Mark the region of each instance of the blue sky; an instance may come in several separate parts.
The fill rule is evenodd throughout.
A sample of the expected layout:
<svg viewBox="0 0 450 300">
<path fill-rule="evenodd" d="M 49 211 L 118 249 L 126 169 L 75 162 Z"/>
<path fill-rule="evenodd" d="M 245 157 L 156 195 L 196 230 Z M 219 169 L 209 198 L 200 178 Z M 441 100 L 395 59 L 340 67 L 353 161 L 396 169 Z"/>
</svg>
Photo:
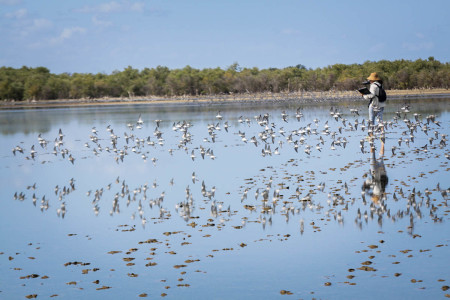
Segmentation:
<svg viewBox="0 0 450 300">
<path fill-rule="evenodd" d="M 146 67 L 166 66 L 171 69 L 182 68 L 188 65 L 199 69 L 220 67 L 224 69 L 236 62 L 242 67 L 281 68 L 301 64 L 309 68 L 324 67 L 338 63 L 350 64 L 370 61 L 403 59 L 412 60 L 433 56 L 442 62 L 450 62 L 450 0 L 408 1 L 381 0 L 372 2 L 323 0 L 319 1 L 295 0 L 266 1 L 240 0 L 209 1 L 181 0 L 134 1 L 130 0 L 63 0 L 0 0 L 0 65 L 18 68 L 24 65 L 30 67 L 45 66 L 53 73 L 110 73 L 130 66 L 141 70 Z"/>
</svg>

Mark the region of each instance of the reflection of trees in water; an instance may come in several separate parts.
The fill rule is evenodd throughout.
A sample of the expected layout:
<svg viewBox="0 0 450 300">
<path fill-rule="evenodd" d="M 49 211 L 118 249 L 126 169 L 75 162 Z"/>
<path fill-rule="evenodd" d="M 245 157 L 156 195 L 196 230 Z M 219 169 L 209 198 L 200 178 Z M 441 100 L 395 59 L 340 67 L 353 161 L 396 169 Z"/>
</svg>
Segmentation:
<svg viewBox="0 0 450 300">
<path fill-rule="evenodd" d="M 144 104 L 66 107 L 62 108 L 28 108 L 0 111 L 1 116 L 0 121 L 1 133 L 5 135 L 14 134 L 20 132 L 25 134 L 40 133 L 46 133 L 54 126 L 62 126 L 66 123 L 73 121 L 91 126 L 93 120 L 107 124 L 113 120 L 119 119 L 124 123 L 134 123 L 139 115 L 152 115 L 156 118 L 163 120 L 160 127 L 165 128 L 173 125 L 163 122 L 167 119 L 172 119 L 175 114 L 179 120 L 184 120 L 185 116 L 195 116 L 196 120 L 210 119 L 211 115 L 223 110 L 237 118 L 241 115 L 252 119 L 256 115 L 263 114 L 267 111 L 271 111 L 279 109 L 285 109 L 288 115 L 293 118 L 297 108 L 301 107 L 304 112 L 304 116 L 314 118 L 328 115 L 330 107 L 335 107 L 342 111 L 342 116 L 351 116 L 349 108 L 358 107 L 361 111 L 361 118 L 365 118 L 366 102 L 347 101 L 316 103 L 300 103 L 296 101 L 277 102 L 265 101 L 245 103 L 241 102 L 217 103 L 203 103 Z M 450 103 L 447 98 L 436 98 L 390 100 L 385 114 L 389 119 L 406 103 L 412 107 L 412 111 L 421 114 L 423 119 L 426 114 L 438 114 L 450 111 Z M 145 122 L 153 122 L 153 119 L 146 119 Z M 411 112 L 407 116 L 412 118 Z"/>
<path fill-rule="evenodd" d="M 450 107 L 448 97 L 438 98 L 423 98 L 409 99 L 406 97 L 403 99 L 393 100 L 389 100 L 387 110 L 389 112 L 394 112 L 402 106 L 402 105 L 406 104 L 410 105 L 412 109 L 411 112 L 414 113 L 429 114 L 433 114 L 445 112 L 450 112 Z M 390 105 L 393 108 L 389 108 Z"/>
<path fill-rule="evenodd" d="M 27 110 L 13 111 L 5 111 L 1 112 L 0 125 L 2 135 L 7 135 L 19 133 L 24 133 L 25 135 L 37 133 L 45 133 L 49 131 L 52 127 L 53 120 L 50 119 L 48 114 L 42 114 L 39 110 L 35 109 L 30 110 L 26 109 Z"/>
</svg>

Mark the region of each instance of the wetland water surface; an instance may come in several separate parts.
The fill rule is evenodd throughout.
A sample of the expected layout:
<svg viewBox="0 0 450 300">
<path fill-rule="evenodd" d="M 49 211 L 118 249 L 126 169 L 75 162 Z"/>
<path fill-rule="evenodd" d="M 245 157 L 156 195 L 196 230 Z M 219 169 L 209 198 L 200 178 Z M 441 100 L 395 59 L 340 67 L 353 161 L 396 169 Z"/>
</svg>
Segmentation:
<svg viewBox="0 0 450 300">
<path fill-rule="evenodd" d="M 449 228 L 448 224 L 450 103 L 447 99 L 423 99 L 403 101 L 390 101 L 384 115 L 386 135 L 376 132 L 373 140 L 368 139 L 367 108 L 364 103 L 299 104 L 294 102 L 202 105 L 143 105 L 1 110 L 0 191 L 2 208 L 0 212 L 0 299 L 42 298 L 125 299 L 140 297 L 182 299 L 271 299 L 276 298 L 363 299 L 436 299 L 449 297 L 450 273 Z M 386 144 L 382 156 L 382 139 Z"/>
</svg>

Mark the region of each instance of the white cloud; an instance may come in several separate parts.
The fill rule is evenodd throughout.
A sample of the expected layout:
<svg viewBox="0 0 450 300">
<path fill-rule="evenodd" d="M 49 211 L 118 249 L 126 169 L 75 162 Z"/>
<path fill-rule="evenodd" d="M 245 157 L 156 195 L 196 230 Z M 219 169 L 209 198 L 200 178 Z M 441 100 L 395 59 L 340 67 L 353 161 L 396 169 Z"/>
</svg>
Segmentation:
<svg viewBox="0 0 450 300">
<path fill-rule="evenodd" d="M 41 18 L 35 18 L 33 19 L 28 17 L 28 10 L 24 8 L 17 10 L 13 12 L 6 13 L 4 16 L 11 21 L 9 29 L 12 34 L 23 36 L 27 36 L 32 33 L 52 27 L 53 23 L 49 19 Z"/>
<path fill-rule="evenodd" d="M 112 2 L 100 4 L 97 8 L 100 12 L 107 13 L 116 12 L 120 12 L 121 8 L 121 5 L 118 3 L 114 1 L 112 1 Z"/>
<path fill-rule="evenodd" d="M 70 38 L 74 33 L 85 33 L 86 31 L 86 29 L 81 27 L 74 27 L 70 28 L 65 28 L 62 32 L 60 36 L 61 38 L 66 39 Z"/>
<path fill-rule="evenodd" d="M 299 35 L 301 32 L 298 30 L 290 28 L 286 28 L 281 31 L 281 34 L 286 35 Z"/>
<path fill-rule="evenodd" d="M 7 13 L 5 15 L 6 18 L 11 18 L 20 19 L 24 18 L 27 14 L 27 9 L 24 9 L 24 8 L 13 12 Z"/>
<path fill-rule="evenodd" d="M 113 25 L 113 23 L 109 21 L 104 21 L 100 20 L 95 16 L 93 16 L 92 19 L 93 24 L 98 27 L 109 27 Z"/>
<path fill-rule="evenodd" d="M 374 45 L 369 48 L 369 51 L 372 52 L 379 52 L 385 49 L 385 44 L 383 43 L 378 43 Z"/>
<path fill-rule="evenodd" d="M 36 30 L 44 29 L 49 28 L 54 24 L 50 21 L 51 20 L 40 18 L 42 19 L 35 19 L 34 18 L 32 27 Z"/>
<path fill-rule="evenodd" d="M 130 10 L 132 11 L 139 12 L 143 12 L 144 10 L 145 4 L 142 2 L 136 2 L 138 3 L 134 3 L 130 6 Z"/>
<path fill-rule="evenodd" d="M 16 5 L 22 3 L 22 0 L 0 0 L 0 4 L 9 5 Z"/>
<path fill-rule="evenodd" d="M 145 2 L 137 2 L 123 1 L 119 2 L 115 1 L 110 2 L 104 3 L 98 5 L 92 6 L 87 5 L 79 9 L 75 10 L 76 12 L 87 13 L 105 13 L 126 12 L 144 12 Z"/>
<path fill-rule="evenodd" d="M 421 39 L 425 38 L 425 35 L 422 33 L 418 32 L 417 34 L 416 32 L 416 37 L 420 38 Z"/>
<path fill-rule="evenodd" d="M 410 51 L 415 51 L 430 50 L 434 48 L 434 43 L 429 40 L 424 33 L 420 32 L 417 32 L 412 35 L 413 36 L 409 41 L 405 42 L 404 43 L 403 41 L 402 48 L 407 50 Z"/>
<path fill-rule="evenodd" d="M 28 36 L 37 32 L 45 30 L 52 27 L 53 25 L 52 21 L 49 20 L 44 18 L 34 19 L 29 19 L 23 18 L 25 19 L 20 19 L 13 27 L 12 32 L 21 36 L 24 37 Z"/>
<path fill-rule="evenodd" d="M 116 11 L 120 11 L 120 4 L 114 1 L 112 1 L 112 2 L 99 4 L 101 5 L 91 6 L 87 5 L 82 8 L 76 10 L 76 12 L 87 13 L 108 13 Z"/>
<path fill-rule="evenodd" d="M 403 43 L 403 48 L 409 51 L 415 51 L 426 50 L 430 50 L 434 48 L 434 43 L 432 42 L 420 42 L 416 43 Z"/>
<path fill-rule="evenodd" d="M 64 28 L 60 35 L 58 37 L 54 38 L 53 38 L 49 41 L 53 44 L 56 44 L 61 43 L 68 39 L 69 39 L 75 34 L 84 34 L 86 31 L 86 29 L 81 27 L 72 27 L 70 28 Z"/>
</svg>

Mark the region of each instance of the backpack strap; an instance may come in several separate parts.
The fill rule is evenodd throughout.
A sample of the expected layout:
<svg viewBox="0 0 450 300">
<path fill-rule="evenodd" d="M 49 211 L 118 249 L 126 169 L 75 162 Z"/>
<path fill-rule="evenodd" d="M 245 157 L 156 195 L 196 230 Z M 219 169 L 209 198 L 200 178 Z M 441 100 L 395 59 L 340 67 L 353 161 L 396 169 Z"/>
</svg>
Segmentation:
<svg viewBox="0 0 450 300">
<path fill-rule="evenodd" d="M 382 84 L 378 82 L 374 82 L 375 85 L 379 88 L 378 93 L 379 94 L 375 96 L 379 97 L 380 95 L 380 89 L 382 88 Z"/>
</svg>

